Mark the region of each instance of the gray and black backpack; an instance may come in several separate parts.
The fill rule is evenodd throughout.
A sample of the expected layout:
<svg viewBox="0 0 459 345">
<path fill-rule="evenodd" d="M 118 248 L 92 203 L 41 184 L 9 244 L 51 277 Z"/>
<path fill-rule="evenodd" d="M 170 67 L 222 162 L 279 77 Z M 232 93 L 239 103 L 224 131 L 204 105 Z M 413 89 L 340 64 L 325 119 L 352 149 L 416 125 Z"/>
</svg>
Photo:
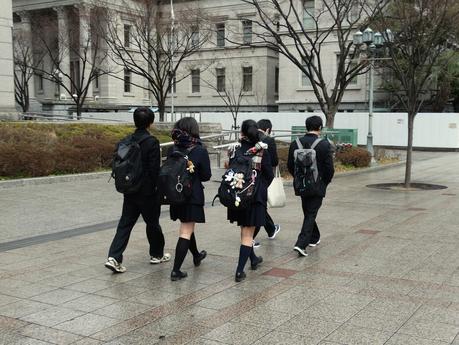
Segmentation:
<svg viewBox="0 0 459 345">
<path fill-rule="evenodd" d="M 293 183 L 295 195 L 300 196 L 315 196 L 321 194 L 322 181 L 318 172 L 315 147 L 323 140 L 320 138 L 316 139 L 310 147 L 311 148 L 304 148 L 298 137 L 296 141 L 298 148 L 294 152 L 294 179 Z"/>
</svg>

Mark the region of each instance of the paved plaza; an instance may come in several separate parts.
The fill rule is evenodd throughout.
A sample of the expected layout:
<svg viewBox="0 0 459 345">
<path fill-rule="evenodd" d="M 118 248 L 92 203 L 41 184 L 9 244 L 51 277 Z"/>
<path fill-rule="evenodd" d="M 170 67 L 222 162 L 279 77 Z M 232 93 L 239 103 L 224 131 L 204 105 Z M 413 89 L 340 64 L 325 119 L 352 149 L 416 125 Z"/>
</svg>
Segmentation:
<svg viewBox="0 0 459 345">
<path fill-rule="evenodd" d="M 283 228 L 275 240 L 268 240 L 264 231 L 260 232 L 261 247 L 256 252 L 266 260 L 256 272 L 247 268 L 248 280 L 235 284 L 234 275 L 239 248 L 239 230 L 226 220 L 226 210 L 221 206 L 206 206 L 207 224 L 197 226 L 196 234 L 199 249 L 205 249 L 209 254 L 200 267 L 194 268 L 191 255 L 186 258 L 183 269 L 190 275 L 184 280 L 172 283 L 169 278 L 172 262 L 150 266 L 143 222 L 139 222 L 133 232 L 124 260 L 128 272 L 116 276 L 103 266 L 121 208 L 122 197 L 104 177 L 81 182 L 68 182 L 0 189 L 0 344 L 103 344 L 118 345 L 167 344 L 212 345 L 235 344 L 274 345 L 318 344 L 325 345 L 363 344 L 414 345 L 459 345 L 459 153 L 416 153 L 413 171 L 413 180 L 449 186 L 444 190 L 411 192 L 370 189 L 367 184 L 402 181 L 404 166 L 336 177 L 317 219 L 322 233 L 321 245 L 309 250 L 309 258 L 300 258 L 292 250 L 302 219 L 300 204 L 289 186 L 286 208 L 270 210 L 274 219 Z M 177 237 L 178 224 L 170 221 L 165 207 L 161 220 L 166 239 L 166 250 L 173 254 Z M 215 194 L 218 182 L 206 183 L 207 202 Z"/>
</svg>

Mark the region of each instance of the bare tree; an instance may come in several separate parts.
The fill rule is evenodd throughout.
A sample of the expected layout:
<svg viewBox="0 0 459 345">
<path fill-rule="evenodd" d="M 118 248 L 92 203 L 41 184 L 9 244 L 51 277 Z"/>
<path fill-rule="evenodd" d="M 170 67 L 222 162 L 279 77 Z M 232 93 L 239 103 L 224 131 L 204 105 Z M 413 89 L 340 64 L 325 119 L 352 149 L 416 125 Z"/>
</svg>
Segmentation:
<svg viewBox="0 0 459 345">
<path fill-rule="evenodd" d="M 293 0 L 241 0 L 256 10 L 258 16 L 251 19 L 254 24 L 254 34 L 256 38 L 252 44 L 254 46 L 263 44 L 277 51 L 298 67 L 311 82 L 311 86 L 320 107 L 325 114 L 327 127 L 333 128 L 335 115 L 341 103 L 347 87 L 357 76 L 366 72 L 367 62 L 354 60 L 358 53 L 352 41 L 353 34 L 372 19 L 376 10 L 384 6 L 387 0 L 321 0 L 319 6 L 315 6 L 315 1 Z M 337 43 L 337 72 L 335 77 L 329 78 L 328 73 L 330 68 L 325 47 L 334 39 Z"/>
<path fill-rule="evenodd" d="M 434 70 L 444 70 L 451 60 L 446 57 L 455 55 L 447 53 L 453 49 L 453 43 L 457 43 L 457 24 L 459 20 L 459 3 L 455 0 L 397 0 L 392 2 L 386 10 L 380 12 L 379 24 L 380 28 L 391 28 L 395 33 L 393 42 L 388 44 L 388 53 L 391 59 L 385 61 L 384 66 L 391 71 L 391 88 L 402 107 L 408 114 L 408 132 L 407 155 L 405 175 L 405 187 L 409 189 L 411 182 L 414 119 L 425 101 L 429 99 L 429 94 L 435 83 Z M 388 33 L 383 31 L 385 36 Z"/>
<path fill-rule="evenodd" d="M 146 84 L 132 82 L 133 85 L 146 90 L 153 95 L 159 109 L 160 121 L 164 120 L 164 115 L 167 97 L 173 83 L 177 83 L 189 75 L 191 71 L 185 68 L 179 69 L 186 59 L 198 51 L 207 40 L 209 33 L 206 27 L 206 23 L 199 11 L 199 8 L 182 5 L 180 9 L 174 13 L 170 7 L 165 7 L 168 1 L 154 0 L 141 0 L 133 2 L 125 2 L 121 13 L 128 20 L 124 23 L 115 19 L 107 22 L 107 33 L 105 40 L 111 51 L 112 61 L 117 65 L 146 80 Z M 111 18 L 119 18 L 119 9 L 111 11 Z"/>
<path fill-rule="evenodd" d="M 23 113 L 29 112 L 30 100 L 30 96 L 29 91 L 31 86 L 30 82 L 35 73 L 35 69 L 43 62 L 43 53 L 41 52 L 33 51 L 32 42 L 30 35 L 32 33 L 19 30 L 15 30 L 13 34 L 13 56 L 15 67 L 14 73 L 15 93 L 15 99 L 21 108 Z"/>
<path fill-rule="evenodd" d="M 95 80 L 106 74 L 110 73 L 108 62 L 108 50 L 104 47 L 102 39 L 105 35 L 102 26 L 98 25 L 99 21 L 103 21 L 107 14 L 106 9 L 85 4 L 70 8 L 71 13 L 66 13 L 63 8 L 56 10 L 61 12 L 58 16 L 69 15 L 69 30 L 60 31 L 57 22 L 54 17 L 48 14 L 38 16 L 34 18 L 34 26 L 37 30 L 36 40 L 45 53 L 44 58 L 46 63 L 35 67 L 35 72 L 41 74 L 43 78 L 54 83 L 64 90 L 75 103 L 77 119 L 81 119 L 81 114 L 86 100 Z M 69 64 L 70 56 L 77 67 L 70 71 Z"/>
<path fill-rule="evenodd" d="M 237 119 L 244 99 L 248 93 L 252 93 L 253 85 L 253 77 L 254 70 L 250 67 L 252 73 L 244 78 L 243 71 L 243 66 L 237 66 L 230 62 L 224 66 L 215 65 L 216 69 L 209 69 L 208 75 L 210 75 L 211 79 L 202 78 L 204 85 L 211 90 L 215 91 L 231 113 L 233 121 L 232 130 L 236 130 L 240 127 L 237 126 Z"/>
</svg>

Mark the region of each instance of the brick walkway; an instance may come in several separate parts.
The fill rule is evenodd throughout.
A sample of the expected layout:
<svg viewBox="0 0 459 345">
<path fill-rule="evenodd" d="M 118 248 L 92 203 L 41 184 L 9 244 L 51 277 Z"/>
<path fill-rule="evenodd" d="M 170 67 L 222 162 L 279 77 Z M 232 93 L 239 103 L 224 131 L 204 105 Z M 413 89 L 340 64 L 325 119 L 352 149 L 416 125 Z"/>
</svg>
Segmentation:
<svg viewBox="0 0 459 345">
<path fill-rule="evenodd" d="M 259 237 L 263 245 L 256 251 L 266 259 L 258 271 L 248 271 L 248 280 L 236 284 L 233 277 L 238 253 L 239 230 L 227 222 L 223 208 L 218 206 L 206 209 L 207 223 L 197 228 L 198 246 L 210 254 L 199 268 L 194 268 L 190 256 L 184 262 L 189 278 L 174 283 L 169 280 L 171 263 L 154 266 L 149 264 L 143 223 L 135 228 L 125 258 L 128 273 L 113 276 L 103 265 L 113 233 L 113 222 L 118 216 L 121 198 L 104 179 L 44 186 L 34 186 L 1 190 L 0 263 L 0 344 L 201 344 L 205 345 L 238 344 L 322 344 L 459 345 L 459 164 L 459 153 L 439 153 L 415 163 L 414 180 L 447 185 L 447 190 L 423 192 L 393 192 L 366 188 L 367 183 L 398 182 L 403 175 L 403 167 L 336 178 L 319 216 L 323 243 L 310 251 L 310 257 L 300 258 L 291 250 L 302 220 L 300 206 L 289 187 L 287 207 L 271 211 L 273 218 L 283 226 L 275 241 L 269 241 L 262 230 Z M 166 248 L 173 254 L 178 226 L 170 221 L 165 211 L 162 223 L 166 237 Z M 208 200 L 215 192 L 217 183 L 209 183 L 205 189 Z M 5 243 L 21 239 L 16 249 L 7 250 Z"/>
</svg>

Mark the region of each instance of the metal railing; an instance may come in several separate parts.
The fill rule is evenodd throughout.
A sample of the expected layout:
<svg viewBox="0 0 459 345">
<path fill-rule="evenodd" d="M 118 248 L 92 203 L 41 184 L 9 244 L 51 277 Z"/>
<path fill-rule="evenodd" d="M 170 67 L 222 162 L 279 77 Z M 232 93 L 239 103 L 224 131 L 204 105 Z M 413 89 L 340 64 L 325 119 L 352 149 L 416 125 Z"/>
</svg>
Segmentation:
<svg viewBox="0 0 459 345">
<path fill-rule="evenodd" d="M 199 139 L 204 140 L 218 139 L 217 141 L 218 145 L 212 146 L 212 148 L 217 150 L 214 152 L 209 152 L 209 155 L 216 155 L 217 163 L 217 167 L 220 168 L 221 164 L 221 150 L 217 149 L 218 147 L 222 146 L 221 142 L 223 142 L 225 137 L 236 133 L 238 131 L 234 131 L 224 130 L 221 133 L 217 134 L 210 135 L 204 136 Z M 163 156 L 163 149 L 166 148 L 170 147 L 174 145 L 174 141 L 169 141 L 171 142 L 162 143 L 160 144 L 161 156 L 162 158 Z"/>
</svg>

